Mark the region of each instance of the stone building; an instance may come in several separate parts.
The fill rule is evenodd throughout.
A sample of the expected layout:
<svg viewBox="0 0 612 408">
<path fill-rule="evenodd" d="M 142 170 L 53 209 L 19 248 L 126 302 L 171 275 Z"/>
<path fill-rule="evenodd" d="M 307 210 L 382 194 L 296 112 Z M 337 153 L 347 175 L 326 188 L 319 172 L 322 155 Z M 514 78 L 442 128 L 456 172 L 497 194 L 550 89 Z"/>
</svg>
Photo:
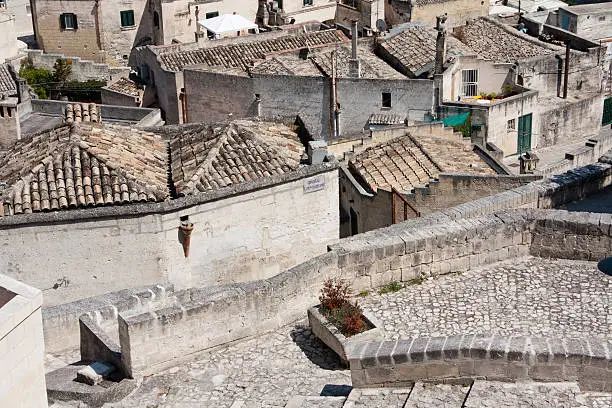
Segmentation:
<svg viewBox="0 0 612 408">
<path fill-rule="evenodd" d="M 45 356 L 45 349 L 41 309 L 42 303 L 42 294 L 40 290 L 13 279 L 0 273 L 0 351 L 0 364 L 4 372 L 0 379 L 0 406 L 7 407 L 21 407 L 44 408 L 48 406 L 46 393 L 44 360 Z"/>
<path fill-rule="evenodd" d="M 18 142 L 0 156 L 0 181 L 5 186 L 1 198 L 4 217 L 0 217 L 0 237 L 3 247 L 0 269 L 38 288 L 60 287 L 46 293 L 45 304 L 51 305 L 130 287 L 166 282 L 182 287 L 238 282 L 270 277 L 283 270 L 324 252 L 339 236 L 337 166 L 310 152 L 313 160 L 307 161 L 304 147 L 293 126 L 267 122 L 235 121 L 229 124 L 199 124 L 143 129 L 98 123 L 65 124 Z M 31 255 L 36 252 L 45 257 L 46 268 L 41 271 Z M 100 247 L 107 255 L 100 258 Z"/>
<path fill-rule="evenodd" d="M 0 3 L 0 63 L 9 62 L 9 61 L 18 59 L 20 52 L 27 48 L 26 44 L 17 39 L 19 27 L 15 16 L 5 7 L 4 3 Z"/>
<path fill-rule="evenodd" d="M 473 140 L 481 144 L 492 143 L 502 150 L 506 156 L 524 152 L 536 147 L 544 147 L 598 134 L 600 128 L 603 109 L 602 86 L 603 49 L 593 42 L 571 50 L 567 82 L 564 78 L 565 47 L 543 42 L 488 18 L 480 18 L 454 30 L 455 36 L 473 51 L 473 57 L 463 56 L 458 59 L 454 66 L 444 72 L 442 99 L 444 105 L 442 109 L 447 115 L 470 111 L 472 115 L 472 125 L 475 131 Z"/>
<path fill-rule="evenodd" d="M 334 44 L 338 41 L 346 41 L 346 37 L 334 30 L 319 31 L 320 24 L 289 25 L 287 29 L 251 36 L 193 43 L 162 46 L 147 46 L 135 50 L 132 65 L 138 68 L 140 81 L 146 85 L 144 99 L 158 104 L 164 115 L 167 123 L 182 123 L 192 121 L 207 120 L 207 118 L 186 118 L 185 113 L 185 100 L 182 95 L 189 91 L 185 83 L 184 68 L 192 66 L 217 66 L 229 74 L 237 72 L 243 77 L 252 61 L 263 59 L 266 54 L 289 50 L 296 50 L 328 44 Z M 231 94 L 217 87 L 224 101 L 216 108 L 223 109 L 222 104 L 231 104 L 232 100 L 226 97 Z M 212 82 L 201 86 L 215 86 Z M 203 99 L 207 95 L 201 95 Z"/>
<path fill-rule="evenodd" d="M 506 176 L 509 172 L 483 149 L 472 144 L 451 130 L 433 125 L 424 125 L 408 128 L 400 125 L 390 127 L 386 130 L 372 132 L 374 142 L 352 155 L 340 174 L 341 204 L 341 236 L 345 237 L 387 226 L 421 216 L 472 200 L 478 196 L 486 195 L 509 188 L 519 180 L 508 180 Z"/>
<path fill-rule="evenodd" d="M 102 88 L 101 93 L 101 100 L 103 104 L 111 105 L 130 106 L 139 107 L 142 103 L 143 90 L 138 88 L 134 82 L 125 78 L 121 78 Z"/>
<path fill-rule="evenodd" d="M 489 8 L 490 4 L 488 0 L 391 0 L 385 3 L 385 17 L 388 24 L 393 25 L 409 22 L 419 22 L 431 26 L 436 26 L 436 17 L 444 14 L 448 14 L 448 27 L 456 27 L 464 24 L 468 20 L 489 15 Z"/>
<path fill-rule="evenodd" d="M 14 16 L 17 37 L 30 35 L 33 33 L 32 14 L 30 0 L 7 0 L 2 3 L 4 3 L 8 12 Z"/>
</svg>

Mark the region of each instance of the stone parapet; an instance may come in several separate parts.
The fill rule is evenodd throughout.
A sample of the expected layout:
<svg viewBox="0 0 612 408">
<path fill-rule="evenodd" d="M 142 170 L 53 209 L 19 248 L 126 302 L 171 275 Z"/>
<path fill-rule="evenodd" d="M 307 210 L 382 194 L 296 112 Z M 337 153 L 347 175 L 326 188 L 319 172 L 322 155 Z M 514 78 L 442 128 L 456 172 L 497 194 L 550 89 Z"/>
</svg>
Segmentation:
<svg viewBox="0 0 612 408">
<path fill-rule="evenodd" d="M 610 365 L 612 353 L 607 342 L 596 339 L 573 339 L 530 337 L 510 337 L 491 335 L 470 335 L 440 337 L 429 337 L 362 343 L 349 351 L 352 385 L 357 388 L 376 387 L 399 387 L 421 380 L 445 382 L 481 378 L 496 381 L 534 380 L 539 381 L 577 381 L 583 390 L 612 392 L 612 371 Z"/>
</svg>

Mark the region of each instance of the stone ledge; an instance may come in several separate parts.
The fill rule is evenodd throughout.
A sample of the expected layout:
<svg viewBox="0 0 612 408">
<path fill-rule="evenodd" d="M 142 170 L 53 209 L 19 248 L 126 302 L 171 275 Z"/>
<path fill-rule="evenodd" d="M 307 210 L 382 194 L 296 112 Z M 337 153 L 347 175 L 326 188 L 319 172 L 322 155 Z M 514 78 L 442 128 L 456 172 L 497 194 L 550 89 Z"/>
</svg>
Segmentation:
<svg viewBox="0 0 612 408">
<path fill-rule="evenodd" d="M 384 386 L 424 380 L 444 382 L 451 378 L 485 378 L 493 380 L 510 381 L 529 379 L 537 381 L 578 381 L 584 390 L 611 392 L 612 388 L 612 353 L 607 342 L 597 339 L 573 339 L 530 337 L 508 337 L 492 335 L 461 335 L 442 337 L 425 337 L 393 341 L 370 342 L 361 344 L 348 351 L 353 386 L 360 388 Z"/>
</svg>

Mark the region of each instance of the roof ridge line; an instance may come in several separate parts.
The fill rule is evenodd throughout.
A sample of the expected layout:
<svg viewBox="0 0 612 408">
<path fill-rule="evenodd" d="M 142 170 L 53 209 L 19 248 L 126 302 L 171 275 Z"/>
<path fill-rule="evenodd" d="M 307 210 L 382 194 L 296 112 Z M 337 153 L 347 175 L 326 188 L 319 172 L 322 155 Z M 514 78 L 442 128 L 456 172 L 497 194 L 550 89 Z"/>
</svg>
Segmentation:
<svg viewBox="0 0 612 408">
<path fill-rule="evenodd" d="M 231 131 L 237 132 L 236 130 L 236 126 L 233 122 L 228 124 L 228 126 L 224 130 L 217 138 L 215 143 L 208 152 L 206 157 L 203 161 L 198 167 L 191 179 L 186 182 L 184 190 L 193 191 L 195 183 L 201 179 L 202 175 L 210 171 L 213 162 L 219 153 L 220 148 L 227 140 Z"/>
</svg>

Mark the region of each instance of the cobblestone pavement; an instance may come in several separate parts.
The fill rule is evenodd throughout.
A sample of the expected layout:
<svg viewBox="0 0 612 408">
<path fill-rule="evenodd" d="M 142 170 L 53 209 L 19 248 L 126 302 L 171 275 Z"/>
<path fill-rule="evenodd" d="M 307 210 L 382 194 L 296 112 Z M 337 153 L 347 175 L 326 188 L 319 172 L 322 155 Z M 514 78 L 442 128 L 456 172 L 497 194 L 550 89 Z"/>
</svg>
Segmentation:
<svg viewBox="0 0 612 408">
<path fill-rule="evenodd" d="M 305 320 L 269 333 L 201 355 L 196 361 L 178 366 L 144 379 L 138 389 L 120 403 L 105 404 L 105 408 L 118 407 L 193 408 L 197 407 L 234 408 L 284 407 L 294 396 L 308 396 L 299 407 L 343 407 L 347 408 L 390 407 L 471 407 L 609 408 L 612 404 L 612 394 L 582 393 L 575 383 L 551 384 L 529 382 L 513 384 L 477 380 L 473 385 L 424 384 L 418 383 L 406 390 L 351 390 L 350 372 L 341 366 L 338 357 L 312 335 Z M 609 328 L 612 323 L 609 310 L 612 293 L 612 279 L 597 271 L 595 263 L 540 259 L 528 257 L 457 275 L 448 275 L 389 294 L 372 294 L 360 299 L 362 305 L 376 314 L 383 322 L 390 337 L 485 332 L 514 334 L 575 335 L 587 334 L 610 338 Z M 50 408 L 73 407 L 78 405 L 55 403 Z M 348 397 L 344 404 L 339 396 Z M 328 399 L 315 396 L 336 396 Z"/>
<path fill-rule="evenodd" d="M 610 309 L 612 302 L 612 278 L 598 271 L 596 262 L 554 260 L 528 257 L 504 262 L 458 275 L 447 275 L 405 288 L 397 292 L 385 294 L 374 293 L 360 299 L 360 305 L 372 312 L 381 321 L 388 337 L 393 339 L 420 336 L 435 336 L 484 333 L 507 335 L 548 335 L 569 337 L 592 336 L 612 340 L 612 315 Z"/>
</svg>

